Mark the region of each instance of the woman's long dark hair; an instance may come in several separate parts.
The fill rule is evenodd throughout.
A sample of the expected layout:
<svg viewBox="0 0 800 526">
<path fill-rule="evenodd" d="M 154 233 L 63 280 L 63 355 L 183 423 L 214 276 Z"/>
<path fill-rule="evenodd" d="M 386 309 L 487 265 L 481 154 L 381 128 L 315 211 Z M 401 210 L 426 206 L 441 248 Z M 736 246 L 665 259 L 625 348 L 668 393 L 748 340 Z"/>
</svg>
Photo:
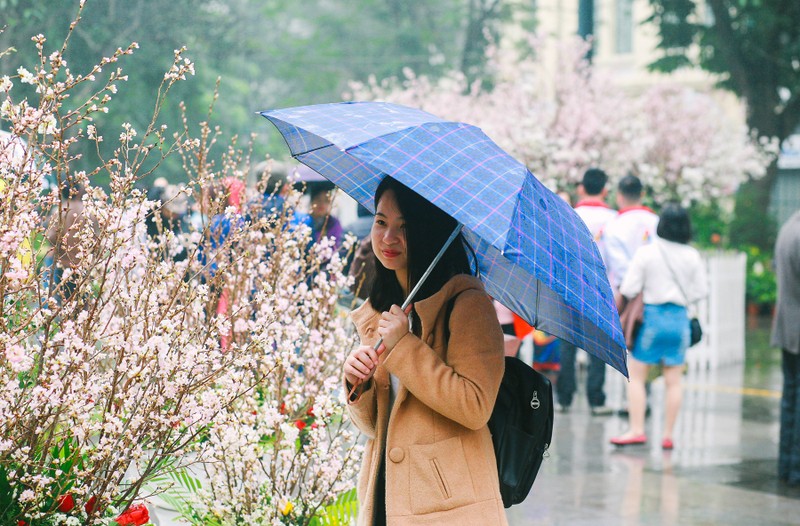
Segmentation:
<svg viewBox="0 0 800 526">
<path fill-rule="evenodd" d="M 401 183 L 388 176 L 378 186 L 375 196 L 375 208 L 386 190 L 393 190 L 400 212 L 404 218 L 408 269 L 408 291 L 412 290 L 458 224 L 453 218 Z M 415 296 L 414 301 L 419 301 L 429 297 L 440 290 L 449 279 L 458 274 L 475 274 L 467 252 L 472 253 L 472 261 L 475 261 L 474 253 L 460 233 L 449 247 Z M 393 304 L 402 305 L 405 298 L 394 271 L 387 269 L 375 258 L 376 272 L 369 297 L 372 306 L 379 311 L 387 311 Z"/>
</svg>

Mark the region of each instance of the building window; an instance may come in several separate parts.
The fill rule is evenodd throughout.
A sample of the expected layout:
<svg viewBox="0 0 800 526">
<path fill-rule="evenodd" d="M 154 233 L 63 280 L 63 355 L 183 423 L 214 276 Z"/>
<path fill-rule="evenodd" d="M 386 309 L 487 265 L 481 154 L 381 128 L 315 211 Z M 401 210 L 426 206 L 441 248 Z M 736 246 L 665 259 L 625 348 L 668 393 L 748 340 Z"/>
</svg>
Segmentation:
<svg viewBox="0 0 800 526">
<path fill-rule="evenodd" d="M 616 53 L 621 54 L 631 53 L 633 50 L 633 31 L 634 27 L 633 14 L 633 0 L 616 0 L 616 24 L 615 47 Z"/>
</svg>

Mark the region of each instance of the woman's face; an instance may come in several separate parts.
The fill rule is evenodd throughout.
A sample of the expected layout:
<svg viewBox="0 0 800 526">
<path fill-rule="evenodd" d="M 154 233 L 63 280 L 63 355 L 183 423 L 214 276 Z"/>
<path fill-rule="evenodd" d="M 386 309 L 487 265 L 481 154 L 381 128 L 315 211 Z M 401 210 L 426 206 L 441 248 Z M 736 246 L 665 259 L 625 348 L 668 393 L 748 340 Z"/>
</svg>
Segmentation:
<svg viewBox="0 0 800 526">
<path fill-rule="evenodd" d="M 371 238 L 373 250 L 378 260 L 388 269 L 397 272 L 405 273 L 408 267 L 405 222 L 402 216 L 393 189 L 385 190 L 378 203 L 371 232 Z"/>
</svg>

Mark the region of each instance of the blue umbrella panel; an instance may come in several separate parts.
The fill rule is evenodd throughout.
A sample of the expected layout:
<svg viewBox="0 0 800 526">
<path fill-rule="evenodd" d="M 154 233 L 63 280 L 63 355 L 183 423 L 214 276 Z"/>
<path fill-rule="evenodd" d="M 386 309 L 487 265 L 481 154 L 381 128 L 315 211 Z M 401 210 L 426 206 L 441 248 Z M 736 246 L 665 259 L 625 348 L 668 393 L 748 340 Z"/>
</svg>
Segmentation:
<svg viewBox="0 0 800 526">
<path fill-rule="evenodd" d="M 504 151 L 476 126 L 444 120 L 417 109 L 386 103 L 362 102 L 317 105 L 261 112 L 281 132 L 295 158 L 320 173 L 368 209 L 374 211 L 373 197 L 380 181 L 389 174 L 464 224 L 464 236 L 476 251 L 481 278 L 488 293 L 538 329 L 569 341 L 602 359 L 627 376 L 625 343 L 612 293 L 601 256 L 585 224 L 566 202 L 546 188 L 527 168 Z"/>
</svg>

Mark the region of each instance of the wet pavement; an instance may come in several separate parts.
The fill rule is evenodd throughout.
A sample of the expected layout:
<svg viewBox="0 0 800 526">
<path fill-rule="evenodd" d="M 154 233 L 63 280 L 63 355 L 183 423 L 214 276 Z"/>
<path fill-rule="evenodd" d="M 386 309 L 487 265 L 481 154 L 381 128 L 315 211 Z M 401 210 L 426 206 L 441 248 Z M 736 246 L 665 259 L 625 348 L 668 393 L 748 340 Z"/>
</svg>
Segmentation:
<svg viewBox="0 0 800 526">
<path fill-rule="evenodd" d="M 716 370 L 687 373 L 684 380 L 684 398 L 674 437 L 675 450 L 661 450 L 664 387 L 661 378 L 653 381 L 649 398 L 652 412 L 647 421 L 648 444 L 641 446 L 615 447 L 608 440 L 626 429 L 627 419 L 617 416 L 591 416 L 583 390 L 584 382 L 569 412 L 556 414 L 553 443 L 528 499 L 506 511 L 511 526 L 568 525 L 800 525 L 800 487 L 788 487 L 776 479 L 781 384 L 780 351 L 768 347 L 768 318 L 748 320 L 746 364 L 724 366 Z M 606 390 L 610 406 L 622 406 L 623 381 L 608 369 Z"/>
</svg>

